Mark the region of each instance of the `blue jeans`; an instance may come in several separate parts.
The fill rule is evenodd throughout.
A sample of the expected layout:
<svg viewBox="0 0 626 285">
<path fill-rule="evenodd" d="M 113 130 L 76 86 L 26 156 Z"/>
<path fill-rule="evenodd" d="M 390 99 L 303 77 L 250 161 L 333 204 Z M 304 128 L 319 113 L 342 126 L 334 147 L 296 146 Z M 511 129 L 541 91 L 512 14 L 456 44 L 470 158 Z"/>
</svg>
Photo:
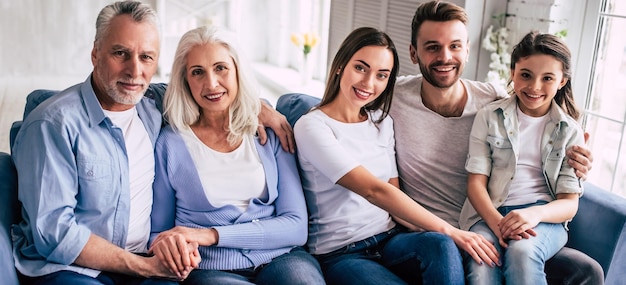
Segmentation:
<svg viewBox="0 0 626 285">
<path fill-rule="evenodd" d="M 470 257 L 466 255 L 465 262 L 465 269 L 467 273 L 467 280 L 468 284 L 505 284 L 510 285 L 523 284 L 547 284 L 544 268 L 545 262 L 557 253 L 566 244 L 568 237 L 567 232 L 562 224 L 544 223 L 539 223 L 534 229 L 537 234 L 537 236 L 526 239 L 508 241 L 508 248 L 502 248 L 499 244 L 498 239 L 485 222 L 482 220 L 470 228 L 470 231 L 478 233 L 482 235 L 494 244 L 502 259 L 502 266 L 491 267 L 485 264 L 481 265 L 477 263 Z M 504 206 L 497 209 L 504 216 L 513 210 L 548 203 L 544 201 L 539 201 L 534 203 L 516 206 Z"/>
<path fill-rule="evenodd" d="M 300 247 L 296 247 L 289 252 L 275 258 L 269 263 L 263 265 L 256 268 L 222 271 L 224 270 L 207 270 L 197 269 L 192 271 L 188 277 L 181 283 L 190 285 L 201 284 L 270 284 L 280 285 L 297 284 L 308 285 L 325 284 L 318 262 L 308 253 Z"/>
<path fill-rule="evenodd" d="M 328 284 L 339 284 L 343 285 L 352 284 L 464 284 L 462 259 L 454 242 L 448 237 L 440 233 L 430 232 L 406 232 L 397 227 L 391 230 L 348 245 L 332 252 L 315 256 L 319 261 Z"/>
<path fill-rule="evenodd" d="M 149 279 L 138 277 L 106 272 L 103 272 L 95 278 L 71 271 L 60 271 L 38 277 L 28 277 L 21 275 L 20 278 L 22 284 L 43 285 L 125 285 L 175 285 L 179 282 L 159 279 Z"/>
</svg>

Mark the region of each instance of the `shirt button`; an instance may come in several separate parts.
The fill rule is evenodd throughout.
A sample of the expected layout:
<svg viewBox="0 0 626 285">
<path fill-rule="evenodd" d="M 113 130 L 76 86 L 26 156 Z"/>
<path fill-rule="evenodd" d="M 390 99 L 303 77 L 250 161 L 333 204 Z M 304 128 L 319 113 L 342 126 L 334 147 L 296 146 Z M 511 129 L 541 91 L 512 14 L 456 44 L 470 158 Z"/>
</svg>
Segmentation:
<svg viewBox="0 0 626 285">
<path fill-rule="evenodd" d="M 551 139 L 548 143 L 548 144 L 552 144 L 553 142 Z"/>
</svg>

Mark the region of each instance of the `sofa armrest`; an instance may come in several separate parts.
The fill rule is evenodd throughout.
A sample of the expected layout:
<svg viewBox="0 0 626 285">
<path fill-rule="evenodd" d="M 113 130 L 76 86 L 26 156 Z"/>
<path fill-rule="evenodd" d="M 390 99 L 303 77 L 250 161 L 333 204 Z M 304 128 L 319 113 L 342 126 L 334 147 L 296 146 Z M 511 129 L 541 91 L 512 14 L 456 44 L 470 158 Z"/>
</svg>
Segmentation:
<svg viewBox="0 0 626 285">
<path fill-rule="evenodd" d="M 607 284 L 616 284 L 620 280 L 626 280 L 626 199 L 602 189 L 590 183 L 585 183 L 584 187 L 585 191 L 580 201 L 578 212 L 572 221 L 569 225 L 569 240 L 567 246 L 580 250 L 596 260 L 603 268 L 605 275 L 605 280 Z"/>
<path fill-rule="evenodd" d="M 2 279 L 0 283 L 5 284 L 18 284 L 18 281 L 15 269 L 13 257 L 11 233 L 11 224 L 15 223 L 19 216 L 20 207 L 17 197 L 17 177 L 14 165 L 9 154 L 0 152 L 0 185 L 0 203 L 3 203 L 0 207 L 0 221 L 1 225 L 0 230 L 0 275 Z"/>
</svg>

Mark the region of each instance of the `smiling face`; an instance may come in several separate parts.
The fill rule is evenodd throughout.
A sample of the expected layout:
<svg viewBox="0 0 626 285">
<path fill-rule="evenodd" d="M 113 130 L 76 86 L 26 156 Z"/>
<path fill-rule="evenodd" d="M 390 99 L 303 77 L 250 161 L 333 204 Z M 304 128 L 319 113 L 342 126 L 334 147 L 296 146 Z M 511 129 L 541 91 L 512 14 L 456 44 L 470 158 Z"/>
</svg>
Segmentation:
<svg viewBox="0 0 626 285">
<path fill-rule="evenodd" d="M 344 68 L 340 82 L 340 93 L 337 99 L 341 100 L 359 109 L 369 103 L 373 101 L 386 89 L 391 71 L 394 64 L 393 52 L 384 46 L 365 46 L 357 51 L 350 59 Z"/>
<path fill-rule="evenodd" d="M 193 47 L 187 55 L 186 73 L 185 76 L 194 99 L 199 106 L 201 113 L 205 114 L 214 112 L 227 114 L 230 106 L 237 96 L 238 91 L 237 68 L 228 50 L 224 45 L 217 43 L 210 43 Z"/>
<path fill-rule="evenodd" d="M 112 19 L 107 33 L 93 45 L 91 57 L 94 68 L 93 73 L 93 86 L 96 94 L 103 108 L 107 110 L 116 111 L 128 110 L 141 100 L 145 91 L 148 87 L 152 77 L 157 71 L 159 51 L 159 36 L 157 28 L 150 22 L 137 23 L 128 15 L 120 15 Z"/>
<path fill-rule="evenodd" d="M 522 112 L 528 115 L 536 117 L 542 116 L 548 113 L 550 105 L 558 90 L 566 84 L 568 79 L 563 76 L 563 66 L 561 62 L 551 55 L 537 54 L 519 59 L 515 64 L 515 69 L 511 71 L 511 75 L 515 93 L 518 99 L 518 104 Z"/>
<path fill-rule="evenodd" d="M 418 63 L 422 74 L 425 81 L 434 86 L 440 88 L 447 88 L 453 86 L 459 79 L 462 74 L 465 63 L 468 58 L 469 48 L 467 28 L 461 21 L 456 20 L 442 22 L 436 21 L 424 21 L 418 31 L 416 42 L 416 46 L 410 46 L 410 55 L 413 63 Z"/>
</svg>

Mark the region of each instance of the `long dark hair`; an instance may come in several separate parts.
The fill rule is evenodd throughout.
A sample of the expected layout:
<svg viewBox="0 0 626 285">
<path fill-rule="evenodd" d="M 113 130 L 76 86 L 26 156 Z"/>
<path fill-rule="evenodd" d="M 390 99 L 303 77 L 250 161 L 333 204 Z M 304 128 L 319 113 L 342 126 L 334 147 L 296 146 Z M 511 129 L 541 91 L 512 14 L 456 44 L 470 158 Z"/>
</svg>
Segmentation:
<svg viewBox="0 0 626 285">
<path fill-rule="evenodd" d="M 385 89 L 378 98 L 362 107 L 361 112 L 364 115 L 366 111 L 382 109 L 383 113 L 381 117 L 373 122 L 379 123 L 388 115 L 395 83 L 399 68 L 399 63 L 398 54 L 395 46 L 390 37 L 384 32 L 374 28 L 368 27 L 362 27 L 356 29 L 350 33 L 342 43 L 337 53 L 334 58 L 328 74 L 328 79 L 323 97 L 318 107 L 323 106 L 331 102 L 338 96 L 340 89 L 340 82 L 346 66 L 354 54 L 362 48 L 368 46 L 381 46 L 386 47 L 393 52 L 394 64 Z"/>
<path fill-rule="evenodd" d="M 571 53 L 568 47 L 561 39 L 554 35 L 539 33 L 534 31 L 529 33 L 515 46 L 511 55 L 511 63 L 510 68 L 514 71 L 516 63 L 521 59 L 536 54 L 543 54 L 552 56 L 562 63 L 563 75 L 567 81 L 565 85 L 558 90 L 554 98 L 555 102 L 572 117 L 578 121 L 580 113 L 574 102 L 573 92 L 571 82 Z"/>
</svg>

